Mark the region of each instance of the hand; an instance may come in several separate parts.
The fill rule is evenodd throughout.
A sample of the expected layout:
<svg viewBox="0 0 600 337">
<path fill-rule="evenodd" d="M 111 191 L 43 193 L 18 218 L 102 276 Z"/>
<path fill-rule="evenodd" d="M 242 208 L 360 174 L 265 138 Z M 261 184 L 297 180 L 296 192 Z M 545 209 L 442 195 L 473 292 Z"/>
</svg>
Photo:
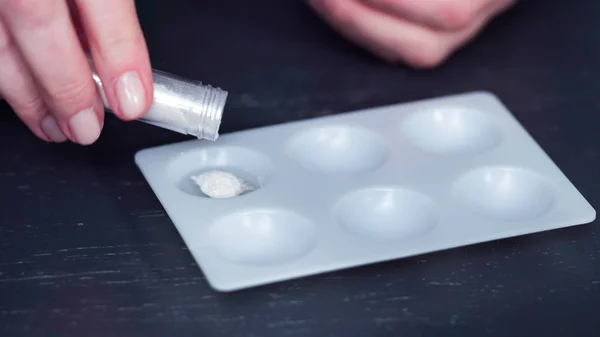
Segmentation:
<svg viewBox="0 0 600 337">
<path fill-rule="evenodd" d="M 460 47 L 470 41 L 491 19 L 512 6 L 517 0 L 307 0 L 312 8 L 326 21 L 344 36 L 390 62 L 403 62 L 418 68 L 430 68 L 438 66 Z"/>
<path fill-rule="evenodd" d="M 63 142 L 67 140 L 84 145 L 93 144 L 98 138 L 104 123 L 104 107 L 94 82 L 86 53 L 92 58 L 105 88 L 108 101 L 117 116 L 125 120 L 137 119 L 146 112 L 152 101 L 152 76 L 147 48 L 137 18 L 134 0 L 0 0 L 0 96 L 8 102 L 19 117 L 37 137 L 49 142 Z"/>
</svg>

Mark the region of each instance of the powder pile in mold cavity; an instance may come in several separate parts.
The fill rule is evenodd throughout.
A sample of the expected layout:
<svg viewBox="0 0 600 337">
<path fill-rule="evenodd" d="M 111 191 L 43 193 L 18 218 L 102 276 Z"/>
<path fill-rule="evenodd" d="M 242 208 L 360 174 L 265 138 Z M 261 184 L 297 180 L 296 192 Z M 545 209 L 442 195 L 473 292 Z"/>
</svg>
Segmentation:
<svg viewBox="0 0 600 337">
<path fill-rule="evenodd" d="M 211 198 L 229 198 L 238 196 L 250 189 L 249 185 L 244 182 L 243 180 L 228 172 L 217 170 L 213 170 L 192 177 L 192 179 L 199 187 L 203 194 Z"/>
</svg>

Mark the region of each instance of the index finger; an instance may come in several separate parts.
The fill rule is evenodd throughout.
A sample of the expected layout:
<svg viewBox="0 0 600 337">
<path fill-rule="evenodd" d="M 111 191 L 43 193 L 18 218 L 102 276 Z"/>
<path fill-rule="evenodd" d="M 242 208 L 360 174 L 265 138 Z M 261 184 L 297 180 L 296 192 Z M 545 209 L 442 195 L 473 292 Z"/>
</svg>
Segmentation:
<svg viewBox="0 0 600 337">
<path fill-rule="evenodd" d="M 121 119 L 132 120 L 143 116 L 150 107 L 153 96 L 152 74 L 148 52 L 141 28 L 138 21 L 134 0 L 75 0 L 90 50 L 92 60 L 103 85 L 107 100 L 111 108 Z"/>
</svg>

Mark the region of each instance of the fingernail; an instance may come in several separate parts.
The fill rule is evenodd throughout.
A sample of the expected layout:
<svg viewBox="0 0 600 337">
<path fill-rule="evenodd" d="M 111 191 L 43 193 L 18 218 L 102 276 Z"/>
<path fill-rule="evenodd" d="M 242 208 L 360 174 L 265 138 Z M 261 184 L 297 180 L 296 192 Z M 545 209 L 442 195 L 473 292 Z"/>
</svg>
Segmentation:
<svg viewBox="0 0 600 337">
<path fill-rule="evenodd" d="M 81 111 L 72 117 L 69 122 L 69 126 L 74 137 L 77 143 L 84 145 L 89 145 L 95 142 L 99 137 L 101 129 L 97 116 L 93 108 L 89 108 Z"/>
<path fill-rule="evenodd" d="M 49 115 L 43 119 L 41 123 L 41 127 L 45 134 L 54 142 L 61 143 L 67 140 L 67 138 L 61 130 L 58 125 L 54 117 Z"/>
<path fill-rule="evenodd" d="M 144 111 L 146 104 L 145 90 L 139 75 L 135 72 L 129 72 L 122 75 L 117 82 L 117 95 L 120 106 L 120 109 L 125 118 L 132 119 L 138 118 Z"/>
</svg>

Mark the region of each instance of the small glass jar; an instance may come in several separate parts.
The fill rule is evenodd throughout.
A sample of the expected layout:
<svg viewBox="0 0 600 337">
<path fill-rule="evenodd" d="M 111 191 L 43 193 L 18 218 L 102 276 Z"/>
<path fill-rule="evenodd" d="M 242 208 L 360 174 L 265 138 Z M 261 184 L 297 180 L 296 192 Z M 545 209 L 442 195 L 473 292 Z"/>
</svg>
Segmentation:
<svg viewBox="0 0 600 337">
<path fill-rule="evenodd" d="M 179 77 L 175 75 L 153 69 L 154 100 L 149 110 L 139 121 L 184 134 L 194 136 L 198 138 L 214 141 L 218 138 L 223 110 L 227 100 L 228 92 L 221 89 Z M 91 62 L 94 80 L 102 97 L 106 110 L 112 112 L 105 95 L 103 85 Z"/>
</svg>

